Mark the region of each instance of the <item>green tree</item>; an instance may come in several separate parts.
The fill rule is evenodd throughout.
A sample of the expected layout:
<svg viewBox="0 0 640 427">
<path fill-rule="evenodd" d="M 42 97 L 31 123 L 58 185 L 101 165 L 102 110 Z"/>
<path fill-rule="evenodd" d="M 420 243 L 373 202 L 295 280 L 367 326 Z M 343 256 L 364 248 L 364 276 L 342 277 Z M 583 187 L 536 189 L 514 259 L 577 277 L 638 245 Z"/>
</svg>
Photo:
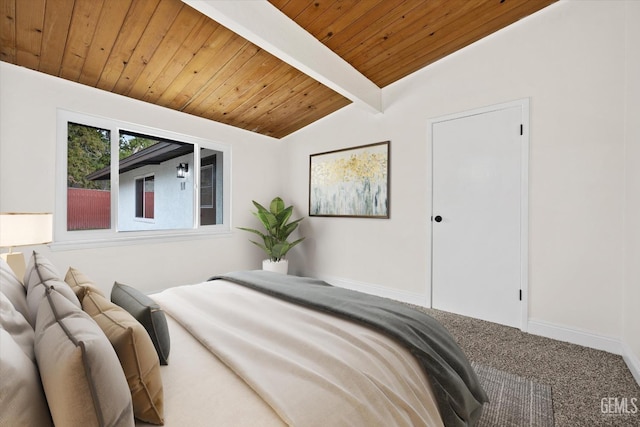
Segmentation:
<svg viewBox="0 0 640 427">
<path fill-rule="evenodd" d="M 153 140 L 136 136 L 129 135 L 121 133 L 119 140 L 119 159 L 121 160 L 126 158 L 136 153 L 157 143 L 158 141 Z"/>
<path fill-rule="evenodd" d="M 88 126 L 70 123 L 68 125 L 68 153 L 67 158 L 68 162 L 67 166 L 68 174 L 68 187 L 72 187 L 92 189 L 110 189 L 110 183 L 108 180 L 100 181 L 92 181 L 87 178 L 89 174 L 109 166 L 110 164 L 110 131 Z"/>
</svg>

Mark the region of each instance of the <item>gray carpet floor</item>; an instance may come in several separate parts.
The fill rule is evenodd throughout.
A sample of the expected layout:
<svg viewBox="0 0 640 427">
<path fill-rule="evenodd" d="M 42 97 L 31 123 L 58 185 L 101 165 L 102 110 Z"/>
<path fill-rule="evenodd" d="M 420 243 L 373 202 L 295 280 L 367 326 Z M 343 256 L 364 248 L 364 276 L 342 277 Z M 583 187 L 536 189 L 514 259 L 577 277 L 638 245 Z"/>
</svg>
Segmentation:
<svg viewBox="0 0 640 427">
<path fill-rule="evenodd" d="M 640 389 L 621 356 L 525 333 L 517 329 L 441 311 L 416 307 L 431 315 L 442 323 L 452 334 L 471 361 L 524 377 L 551 386 L 552 390 L 555 425 L 561 427 L 631 426 L 640 427 Z M 635 414 L 617 415 L 602 413 L 601 404 L 602 398 L 636 398 L 638 410 Z M 628 409 L 634 409 L 629 403 Z"/>
</svg>

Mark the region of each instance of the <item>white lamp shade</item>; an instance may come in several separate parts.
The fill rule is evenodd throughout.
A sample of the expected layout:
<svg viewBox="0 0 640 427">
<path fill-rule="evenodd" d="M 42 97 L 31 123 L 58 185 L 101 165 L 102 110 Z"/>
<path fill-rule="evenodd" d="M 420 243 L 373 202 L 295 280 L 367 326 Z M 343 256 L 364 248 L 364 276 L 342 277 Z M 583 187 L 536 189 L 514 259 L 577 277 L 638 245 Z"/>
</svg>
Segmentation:
<svg viewBox="0 0 640 427">
<path fill-rule="evenodd" d="M 51 213 L 0 213 L 0 247 L 9 247 L 35 245 L 49 243 L 52 241 L 52 230 L 53 226 Z"/>
</svg>

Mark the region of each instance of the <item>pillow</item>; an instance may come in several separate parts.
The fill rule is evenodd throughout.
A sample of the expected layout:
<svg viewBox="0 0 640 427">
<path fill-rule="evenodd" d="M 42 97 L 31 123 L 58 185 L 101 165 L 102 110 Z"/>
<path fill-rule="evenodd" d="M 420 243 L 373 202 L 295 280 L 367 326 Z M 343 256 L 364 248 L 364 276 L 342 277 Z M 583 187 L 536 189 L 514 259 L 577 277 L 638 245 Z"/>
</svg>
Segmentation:
<svg viewBox="0 0 640 427">
<path fill-rule="evenodd" d="M 170 348 L 170 340 L 167 322 L 165 315 L 160 306 L 151 299 L 133 287 L 116 282 L 113 287 L 111 293 L 111 301 L 127 311 L 139 322 L 144 326 L 150 336 L 162 365 L 167 365 Z"/>
<path fill-rule="evenodd" d="M 103 295 L 89 290 L 85 294 L 82 304 L 83 310 L 93 318 L 103 331 L 113 346 L 123 368 L 131 393 L 133 404 L 134 416 L 140 420 L 155 424 L 163 424 L 163 389 L 159 361 L 152 341 L 143 326 L 130 314 L 122 308 L 108 301 Z"/>
<path fill-rule="evenodd" d="M 104 293 L 86 276 L 82 272 L 70 266 L 65 276 L 64 281 L 69 285 L 76 295 L 81 304 L 87 291 L 91 291 L 98 294 L 104 296 Z"/>
<path fill-rule="evenodd" d="M 35 362 L 29 358 L 6 330 L 0 328 L 0 376 L 2 383 L 0 390 L 0 426 L 53 426 L 52 420 L 42 386 L 39 373 Z"/>
<path fill-rule="evenodd" d="M 25 354 L 35 363 L 34 346 L 34 331 L 32 327 L 21 313 L 16 310 L 10 300 L 0 291 L 0 327 L 5 330 L 20 347 Z"/>
<path fill-rule="evenodd" d="M 35 352 L 42 382 L 53 420 L 55 425 L 64 426 L 134 426 L 134 421 L 131 397 L 123 372 L 114 349 L 96 323 L 85 313 L 56 290 L 49 287 L 39 307 L 36 318 L 35 343 Z"/>
<path fill-rule="evenodd" d="M 15 275 L 11 268 L 4 259 L 0 258 L 0 289 L 9 299 L 17 311 L 19 311 L 31 325 L 33 327 L 35 323 L 31 321 L 27 305 L 26 293 L 26 289 L 21 282 Z"/>
<path fill-rule="evenodd" d="M 53 279 L 59 279 L 61 276 L 57 269 L 48 259 L 38 252 L 33 251 L 26 268 L 24 282 L 23 282 L 28 290 L 28 282 L 33 281 L 40 282 Z M 39 279 L 39 275 L 42 275 L 42 279 Z M 38 271 L 35 270 L 37 264 L 38 268 Z"/>
<path fill-rule="evenodd" d="M 27 303 L 30 317 L 34 326 L 37 322 L 36 315 L 41 302 L 45 297 L 47 287 L 53 287 L 61 294 L 71 301 L 76 307 L 80 309 L 81 305 L 75 294 L 67 284 L 63 282 L 60 275 L 54 265 L 47 259 L 39 253 L 34 251 L 26 270 L 25 277 L 25 285 L 27 288 Z"/>
</svg>

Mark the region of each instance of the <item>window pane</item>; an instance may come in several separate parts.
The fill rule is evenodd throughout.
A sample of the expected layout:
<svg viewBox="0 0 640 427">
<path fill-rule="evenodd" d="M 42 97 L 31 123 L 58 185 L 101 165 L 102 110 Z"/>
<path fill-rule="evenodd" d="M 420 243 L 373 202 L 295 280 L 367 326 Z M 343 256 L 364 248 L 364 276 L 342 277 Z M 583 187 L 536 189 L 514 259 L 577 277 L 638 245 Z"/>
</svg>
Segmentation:
<svg viewBox="0 0 640 427">
<path fill-rule="evenodd" d="M 206 188 L 211 188 L 213 185 L 214 179 L 212 174 L 213 170 L 213 169 L 212 165 L 205 166 L 203 165 L 201 169 L 201 187 Z"/>
<path fill-rule="evenodd" d="M 200 196 L 201 194 L 200 204 L 201 208 L 214 208 L 214 204 L 213 169 L 212 165 L 206 166 L 201 166 L 201 185 Z"/>
<path fill-rule="evenodd" d="M 136 218 L 145 218 L 150 219 L 154 218 L 154 176 L 150 176 L 140 179 L 135 179 L 135 204 Z"/>
<path fill-rule="evenodd" d="M 136 205 L 135 210 L 136 208 L 136 218 L 140 218 L 144 217 L 144 181 L 141 179 L 137 179 L 135 182 L 135 189 L 136 193 L 135 195 L 136 199 L 135 201 Z"/>
<path fill-rule="evenodd" d="M 218 165 L 222 158 L 222 154 L 214 150 L 206 149 L 201 149 L 200 198 L 200 225 L 212 225 L 221 223 L 222 203 L 221 191 L 222 179 L 220 174 L 218 174 Z"/>
<path fill-rule="evenodd" d="M 119 131 L 119 170 L 118 231 L 183 229 L 193 228 L 194 221 L 193 210 L 195 196 L 192 171 L 194 157 L 192 144 L 185 143 L 127 131 Z M 178 178 L 176 166 L 181 163 L 187 164 L 189 169 L 184 178 Z"/>
<path fill-rule="evenodd" d="M 144 218 L 154 218 L 154 176 L 144 178 L 145 183 L 144 188 Z"/>
<path fill-rule="evenodd" d="M 103 129 L 73 123 L 69 122 L 67 126 L 68 133 L 67 144 L 67 230 L 72 231 L 78 230 L 109 229 L 111 225 L 110 208 L 111 210 L 110 183 L 109 177 L 103 178 L 93 175 L 97 171 L 110 168 L 110 131 Z"/>
<path fill-rule="evenodd" d="M 145 183 L 144 188 L 145 193 L 153 193 L 154 191 L 154 177 L 152 176 L 148 177 L 147 176 L 144 180 Z"/>
</svg>

